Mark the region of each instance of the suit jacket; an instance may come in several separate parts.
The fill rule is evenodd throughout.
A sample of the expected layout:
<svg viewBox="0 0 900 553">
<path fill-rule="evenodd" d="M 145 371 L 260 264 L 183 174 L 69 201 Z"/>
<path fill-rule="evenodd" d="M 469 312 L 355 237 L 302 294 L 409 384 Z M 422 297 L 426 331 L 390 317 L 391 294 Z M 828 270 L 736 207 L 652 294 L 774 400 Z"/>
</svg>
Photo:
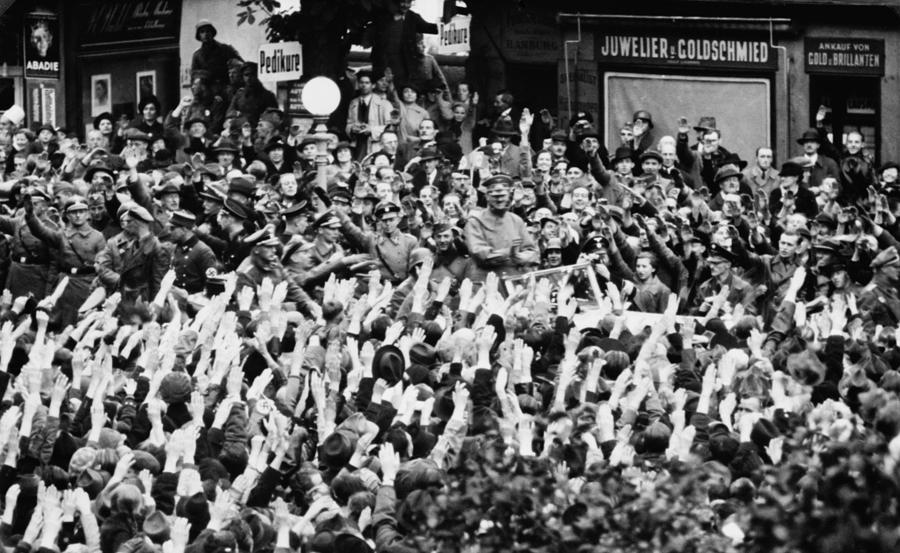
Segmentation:
<svg viewBox="0 0 900 553">
<path fill-rule="evenodd" d="M 402 22 L 397 21 L 392 13 L 386 13 L 376 18 L 373 25 L 369 27 L 367 39 L 372 45 L 372 60 L 374 73 L 381 74 L 386 67 L 390 67 L 394 75 L 394 82 L 399 84 L 406 81 L 410 72 L 409 68 L 414 65 L 414 57 L 416 50 L 416 34 L 438 34 L 438 28 L 436 24 L 427 23 L 417 12 L 408 10 L 403 18 Z"/>
<path fill-rule="evenodd" d="M 826 177 L 832 177 L 840 180 L 841 176 L 841 172 L 836 162 L 832 159 L 826 156 L 819 154 L 814 165 L 804 170 L 807 176 L 806 182 L 809 187 L 818 187 Z"/>
<path fill-rule="evenodd" d="M 368 116 L 365 121 L 359 121 L 359 106 L 362 100 L 359 96 L 355 98 L 349 103 L 348 119 L 345 131 L 355 146 L 360 159 L 377 150 L 375 146 L 380 139 L 381 135 L 390 121 L 390 115 L 393 108 L 391 103 L 373 94 L 369 103 Z M 361 123 L 368 124 L 370 135 L 355 135 L 350 131 L 353 126 Z M 359 143 L 365 143 L 365 148 Z"/>
</svg>

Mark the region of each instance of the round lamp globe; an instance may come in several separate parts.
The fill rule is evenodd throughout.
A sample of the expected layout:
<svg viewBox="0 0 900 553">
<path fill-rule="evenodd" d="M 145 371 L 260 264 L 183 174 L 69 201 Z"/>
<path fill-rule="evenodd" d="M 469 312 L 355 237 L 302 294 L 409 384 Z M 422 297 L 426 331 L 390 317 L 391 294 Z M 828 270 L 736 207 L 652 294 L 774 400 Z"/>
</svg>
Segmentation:
<svg viewBox="0 0 900 553">
<path fill-rule="evenodd" d="M 328 77 L 319 76 L 312 79 L 305 84 L 301 94 L 301 100 L 305 108 L 312 114 L 316 116 L 328 116 L 338 107 L 340 100 L 340 91 L 336 83 Z"/>
</svg>

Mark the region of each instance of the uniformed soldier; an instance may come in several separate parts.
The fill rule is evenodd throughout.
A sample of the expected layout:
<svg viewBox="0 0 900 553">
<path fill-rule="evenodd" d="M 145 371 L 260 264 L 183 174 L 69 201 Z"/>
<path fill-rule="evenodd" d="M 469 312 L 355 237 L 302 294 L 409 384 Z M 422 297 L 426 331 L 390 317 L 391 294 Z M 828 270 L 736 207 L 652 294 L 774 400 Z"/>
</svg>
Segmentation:
<svg viewBox="0 0 900 553">
<path fill-rule="evenodd" d="M 483 282 L 488 272 L 494 272 L 499 275 L 517 275 L 530 270 L 539 263 L 539 253 L 532 237 L 528 231 L 525 222 L 518 216 L 508 211 L 511 201 L 511 188 L 513 183 L 510 176 L 503 174 L 497 174 L 486 180 L 484 186 L 487 192 L 488 208 L 468 219 L 465 228 L 465 238 L 467 247 L 473 261 L 468 276 L 473 282 Z"/>
<path fill-rule="evenodd" d="M 368 268 L 367 262 L 372 262 L 372 257 L 367 253 L 347 254 L 337 242 L 340 236 L 341 222 L 335 213 L 325 212 L 317 217 L 313 224 L 317 236 L 307 252 L 310 257 L 310 269 L 298 274 L 297 278 L 302 287 L 317 286 L 324 283 L 332 273 L 336 273 L 339 279 L 349 277 L 349 272 Z"/>
<path fill-rule="evenodd" d="M 25 221 L 30 232 L 55 251 L 58 278 L 56 284 L 63 278 L 68 277 L 68 285 L 55 305 L 61 328 L 77 321 L 79 307 L 91 293 L 96 271 L 94 264 L 97 256 L 106 246 L 106 239 L 101 232 L 93 228 L 89 222 L 90 216 L 86 199 L 74 195 L 64 207 L 64 212 L 68 223 L 65 229 L 58 230 L 40 219 L 35 213 L 33 201 L 25 201 Z"/>
<path fill-rule="evenodd" d="M 890 246 L 879 253 L 872 261 L 870 266 L 874 272 L 872 280 L 863 290 L 858 299 L 858 308 L 863 320 L 864 328 L 872 335 L 877 325 L 897 327 L 900 323 L 900 296 L 897 291 L 900 284 L 900 256 L 895 246 Z"/>
<path fill-rule="evenodd" d="M 217 213 L 217 220 L 226 238 L 222 239 L 211 234 L 203 234 L 198 236 L 208 245 L 221 261 L 223 272 L 235 271 L 249 254 L 253 246 L 244 242 L 249 234 L 246 229 L 246 222 L 250 215 L 246 205 L 236 200 L 228 198 L 224 201 L 222 209 Z"/>
<path fill-rule="evenodd" d="M 31 294 L 38 300 L 43 299 L 53 278 L 51 274 L 51 249 L 46 243 L 32 234 L 23 217 L 0 216 L 0 231 L 11 237 L 11 263 L 8 276 L 7 287 L 14 298 Z M 29 195 L 34 216 L 55 232 L 59 229 L 55 222 L 48 218 L 48 208 L 51 197 L 41 186 L 35 186 L 25 195 Z"/>
<path fill-rule="evenodd" d="M 196 223 L 196 218 L 192 213 L 185 211 L 176 211 L 171 216 L 169 238 L 174 247 L 172 254 L 172 268 L 175 272 L 174 286 L 185 290 L 190 294 L 203 291 L 205 287 L 207 271 L 211 268 L 215 269 L 217 262 L 215 255 L 208 245 L 200 241 L 194 230 Z"/>
<path fill-rule="evenodd" d="M 133 304 L 140 300 L 147 302 L 153 299 L 158 291 L 162 279 L 170 266 L 169 253 L 152 233 L 150 229 L 154 219 L 146 209 L 132 202 L 123 205 L 119 210 L 123 231 L 108 241 L 107 246 L 97 255 L 96 264 L 98 281 L 110 293 L 117 291 L 122 294 L 122 305 Z"/>
<path fill-rule="evenodd" d="M 321 317 L 321 309 L 297 283 L 290 277 L 280 261 L 279 252 L 282 246 L 278 239 L 266 233 L 265 229 L 249 237 L 246 242 L 251 245 L 251 253 L 247 262 L 242 265 L 237 275 L 237 283 L 235 293 L 239 294 L 247 285 L 256 291 L 265 278 L 269 278 L 273 285 L 277 286 L 282 282 L 287 281 L 287 293 L 285 300 L 296 304 L 299 311 L 315 319 Z"/>
<path fill-rule="evenodd" d="M 411 235 L 400 231 L 398 227 L 402 213 L 401 206 L 391 201 L 387 200 L 379 203 L 375 209 L 375 216 L 378 222 L 379 229 L 377 234 L 365 233 L 351 221 L 347 214 L 340 212 L 336 213 L 341 222 L 345 234 L 353 246 L 363 252 L 369 253 L 377 263 L 377 267 L 381 272 L 383 277 L 397 285 L 407 277 L 409 270 L 410 254 L 418 245 L 417 239 Z"/>
</svg>

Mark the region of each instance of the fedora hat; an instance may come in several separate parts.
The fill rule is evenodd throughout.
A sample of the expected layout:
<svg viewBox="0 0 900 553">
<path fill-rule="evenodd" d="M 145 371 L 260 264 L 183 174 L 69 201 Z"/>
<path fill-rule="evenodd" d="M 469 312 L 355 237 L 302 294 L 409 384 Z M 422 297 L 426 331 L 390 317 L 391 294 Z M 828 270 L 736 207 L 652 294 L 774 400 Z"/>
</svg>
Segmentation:
<svg viewBox="0 0 900 553">
<path fill-rule="evenodd" d="M 497 136 L 505 136 L 509 137 L 516 136 L 520 134 L 511 118 L 507 116 L 503 116 L 497 120 L 491 130 L 491 134 Z"/>
<path fill-rule="evenodd" d="M 387 381 L 390 386 L 400 381 L 405 370 L 405 359 L 403 353 L 397 346 L 391 345 L 386 345 L 379 348 L 375 353 L 372 364 L 373 370 L 373 376 L 376 380 L 381 378 Z"/>
<path fill-rule="evenodd" d="M 808 142 L 816 142 L 821 143 L 821 139 L 818 132 L 814 129 L 809 129 L 803 133 L 800 138 L 797 139 L 797 143 L 802 145 Z"/>
<path fill-rule="evenodd" d="M 713 129 L 717 129 L 717 125 L 716 118 L 712 116 L 701 116 L 697 125 L 693 127 L 695 131 L 699 132 Z"/>
</svg>

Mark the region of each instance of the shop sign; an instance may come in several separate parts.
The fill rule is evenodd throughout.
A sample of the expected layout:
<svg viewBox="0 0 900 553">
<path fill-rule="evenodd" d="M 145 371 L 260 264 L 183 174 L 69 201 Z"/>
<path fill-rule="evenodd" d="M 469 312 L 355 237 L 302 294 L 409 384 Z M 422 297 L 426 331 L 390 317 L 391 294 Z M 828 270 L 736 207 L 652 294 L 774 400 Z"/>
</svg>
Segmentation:
<svg viewBox="0 0 900 553">
<path fill-rule="evenodd" d="M 272 82 L 296 80 L 301 77 L 303 64 L 302 47 L 299 42 L 282 42 L 278 43 L 260 45 L 258 59 L 258 79 L 263 82 Z"/>
<path fill-rule="evenodd" d="M 709 68 L 724 68 L 744 70 L 778 70 L 777 51 L 769 46 L 768 39 L 720 38 L 666 34 L 615 33 L 600 33 L 596 36 L 596 56 L 599 63 L 614 64 L 666 66 L 681 66 Z"/>
<path fill-rule="evenodd" d="M 559 28 L 549 22 L 553 21 L 553 15 L 548 12 L 545 17 L 521 10 L 507 10 L 502 29 L 503 36 L 501 46 L 505 57 L 508 61 L 516 63 L 528 63 L 539 62 L 554 63 L 562 57 L 561 35 Z"/>
<path fill-rule="evenodd" d="M 56 111 L 57 95 L 56 84 L 52 81 L 29 81 L 27 84 L 28 98 L 29 118 L 31 124 L 41 123 L 50 125 L 55 127 L 58 123 L 58 119 Z"/>
<path fill-rule="evenodd" d="M 885 60 L 885 40 L 848 38 L 821 38 L 807 37 L 805 41 L 805 68 L 807 73 L 867 75 L 872 76 L 883 76 L 885 72 L 884 64 Z"/>
<path fill-rule="evenodd" d="M 26 78 L 37 78 L 58 79 L 60 75 L 60 40 L 59 21 L 55 15 L 30 14 L 24 17 L 24 65 Z"/>
<path fill-rule="evenodd" d="M 287 92 L 286 110 L 285 111 L 291 114 L 298 114 L 305 113 L 306 111 L 303 105 L 302 98 L 302 93 L 305 83 L 295 82 L 290 85 Z"/>
<path fill-rule="evenodd" d="M 438 45 L 437 54 L 447 54 L 468 53 L 470 50 L 470 30 L 471 16 L 466 16 L 456 15 L 447 23 L 439 23 Z"/>
<path fill-rule="evenodd" d="M 79 11 L 82 20 L 80 24 L 82 46 L 103 46 L 132 43 L 177 42 L 179 38 L 181 7 L 181 0 L 107 0 L 100 2 L 83 2 Z"/>
</svg>

